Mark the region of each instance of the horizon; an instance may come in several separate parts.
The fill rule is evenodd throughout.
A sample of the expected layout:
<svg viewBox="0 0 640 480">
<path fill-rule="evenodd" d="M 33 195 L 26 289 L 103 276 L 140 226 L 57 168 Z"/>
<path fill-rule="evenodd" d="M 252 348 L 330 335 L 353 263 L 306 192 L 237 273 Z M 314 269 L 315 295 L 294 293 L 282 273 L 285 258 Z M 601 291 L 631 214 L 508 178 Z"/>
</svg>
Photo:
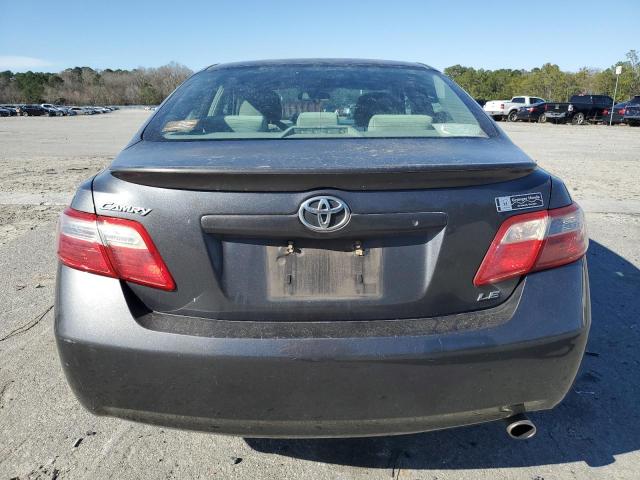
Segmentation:
<svg viewBox="0 0 640 480">
<path fill-rule="evenodd" d="M 413 0 L 390 9 L 387 2 L 373 1 L 364 6 L 328 0 L 312 14 L 302 15 L 295 1 L 287 0 L 275 6 L 252 0 L 244 2 L 191 2 L 188 9 L 176 9 L 167 1 L 126 3 L 121 0 L 88 6 L 78 0 L 72 0 L 61 6 L 48 3 L 18 2 L 3 4 L 3 28 L 0 32 L 0 71 L 55 73 L 78 66 L 88 66 L 94 70 L 156 68 L 174 61 L 196 71 L 214 63 L 280 58 L 370 58 L 424 62 L 439 70 L 457 64 L 478 69 L 493 70 L 499 69 L 528 70 L 550 63 L 558 65 L 563 71 L 576 72 L 583 68 L 605 69 L 624 59 L 630 49 L 640 50 L 640 43 L 633 30 L 616 28 L 614 20 L 621 15 L 633 18 L 640 14 L 640 2 L 620 0 L 611 16 L 593 15 L 596 5 L 586 9 L 583 1 L 561 3 L 545 0 L 529 4 L 494 3 L 487 5 L 468 0 L 457 3 L 454 8 Z M 32 23 L 51 24 L 51 28 L 29 29 L 28 35 L 23 35 L 26 20 Z M 51 20 L 64 16 L 64 22 Z"/>
<path fill-rule="evenodd" d="M 158 65 L 139 65 L 131 68 L 113 67 L 108 66 L 101 68 L 88 65 L 73 65 L 59 70 L 43 69 L 29 69 L 13 70 L 9 68 L 4 68 L 3 56 L 0 56 L 0 73 L 8 71 L 15 73 L 30 73 L 56 74 L 77 68 L 83 69 L 87 68 L 99 73 L 107 71 L 126 71 L 130 72 L 137 69 L 155 69 L 175 64 L 181 66 L 186 67 L 193 71 L 194 73 L 214 65 L 239 62 L 294 60 L 303 59 L 302 57 L 280 58 L 246 59 L 242 59 L 226 62 L 216 62 L 209 64 L 197 69 L 192 68 L 175 60 L 171 60 L 164 64 Z M 537 68 L 541 68 L 546 64 L 557 65 L 564 73 L 576 73 L 584 69 L 596 71 L 602 71 L 615 65 L 620 62 L 628 61 L 626 54 L 632 50 L 630 49 L 617 60 L 606 66 L 583 66 L 573 70 L 566 69 L 554 62 L 547 62 L 527 68 L 507 67 L 487 68 L 455 63 L 439 68 L 432 65 L 425 64 L 443 73 L 446 68 L 458 65 L 477 70 L 493 71 L 502 70 L 529 72 Z M 395 59 L 381 58 L 325 57 L 312 57 L 321 60 L 333 59 L 340 60 L 346 59 L 361 60 L 388 61 L 392 61 Z"/>
</svg>

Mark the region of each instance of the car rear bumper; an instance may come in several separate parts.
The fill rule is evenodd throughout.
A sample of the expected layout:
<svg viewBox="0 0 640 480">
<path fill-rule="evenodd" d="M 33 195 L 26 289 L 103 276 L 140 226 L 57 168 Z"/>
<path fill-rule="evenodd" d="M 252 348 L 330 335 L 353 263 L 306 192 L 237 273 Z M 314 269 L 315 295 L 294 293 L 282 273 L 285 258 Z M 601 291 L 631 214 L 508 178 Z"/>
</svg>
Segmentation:
<svg viewBox="0 0 640 480">
<path fill-rule="evenodd" d="M 517 115 L 517 119 L 520 120 L 535 120 L 541 115 L 539 114 L 527 112 L 518 112 Z"/>
<path fill-rule="evenodd" d="M 569 117 L 569 114 L 566 112 L 557 113 L 552 111 L 550 112 L 546 112 L 545 114 L 547 118 L 554 119 L 564 119 Z"/>
<path fill-rule="evenodd" d="M 92 275 L 61 266 L 58 273 L 55 332 L 61 360 L 69 383 L 81 403 L 93 413 L 176 427 L 198 429 L 254 437 L 311 437 L 362 436 L 418 432 L 500 419 L 518 412 L 551 408 L 561 401 L 572 384 L 584 351 L 590 323 L 590 305 L 585 259 L 563 267 L 529 275 L 506 302 L 479 315 L 466 314 L 430 319 L 319 323 L 299 322 L 229 322 L 150 314 L 138 310 L 118 280 Z"/>
<path fill-rule="evenodd" d="M 602 122 L 607 125 L 610 121 L 615 124 L 624 122 L 624 117 L 620 115 L 615 115 L 615 114 L 611 117 L 610 115 L 606 115 L 602 117 Z"/>
<path fill-rule="evenodd" d="M 493 111 L 485 110 L 486 113 L 491 116 L 503 116 L 506 114 L 502 111 Z"/>
</svg>

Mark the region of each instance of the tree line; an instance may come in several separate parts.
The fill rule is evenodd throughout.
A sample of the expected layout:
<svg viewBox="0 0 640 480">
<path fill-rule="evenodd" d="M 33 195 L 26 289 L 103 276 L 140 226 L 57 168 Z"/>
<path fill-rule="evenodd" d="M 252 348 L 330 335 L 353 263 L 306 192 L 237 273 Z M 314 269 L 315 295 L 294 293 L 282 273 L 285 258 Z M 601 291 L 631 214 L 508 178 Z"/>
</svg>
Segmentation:
<svg viewBox="0 0 640 480">
<path fill-rule="evenodd" d="M 497 70 L 476 69 L 457 65 L 446 68 L 443 72 L 455 81 L 476 99 L 490 100 L 495 99 L 508 99 L 518 95 L 527 95 L 540 97 L 552 101 L 567 101 L 572 95 L 589 93 L 596 94 L 605 94 L 613 97 L 616 81 L 615 66 L 623 66 L 619 81 L 616 100 L 623 101 L 635 95 L 640 95 L 640 62 L 636 50 L 630 50 L 626 55 L 626 59 L 606 69 L 583 68 L 575 72 L 562 71 L 558 65 L 548 63 L 539 68 L 528 70 L 501 69 Z"/>
<path fill-rule="evenodd" d="M 0 103 L 44 103 L 90 105 L 154 105 L 159 103 L 193 72 L 186 66 L 173 62 L 157 68 L 138 68 L 131 70 L 95 70 L 89 67 L 70 68 L 58 73 L 28 72 L 24 73 L 0 72 Z M 548 63 L 532 70 L 514 69 L 487 70 L 455 65 L 445 69 L 444 73 L 453 79 L 476 99 L 508 99 L 516 95 L 528 95 L 541 97 L 553 101 L 567 101 L 571 95 L 583 93 L 606 94 L 613 97 L 616 79 L 615 69 L 618 65 L 622 66 L 616 99 L 625 100 L 634 95 L 640 95 L 640 61 L 636 50 L 630 50 L 625 59 L 606 69 L 583 68 L 576 72 L 562 71 L 558 65 Z"/>
<path fill-rule="evenodd" d="M 131 70 L 95 70 L 89 67 L 80 67 L 70 68 L 58 73 L 46 73 L 38 72 L 14 73 L 10 71 L 0 72 L 0 103 L 8 104 L 31 103 L 48 103 L 76 105 L 157 105 L 181 83 L 194 72 L 183 65 L 173 62 L 157 68 L 138 68 Z"/>
</svg>

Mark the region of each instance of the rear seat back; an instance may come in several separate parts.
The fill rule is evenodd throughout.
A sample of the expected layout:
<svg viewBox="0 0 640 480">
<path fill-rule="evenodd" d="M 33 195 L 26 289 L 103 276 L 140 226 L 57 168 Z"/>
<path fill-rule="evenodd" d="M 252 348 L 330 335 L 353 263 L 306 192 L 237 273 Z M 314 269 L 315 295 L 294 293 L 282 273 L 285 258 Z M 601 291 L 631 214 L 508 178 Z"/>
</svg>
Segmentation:
<svg viewBox="0 0 640 480">
<path fill-rule="evenodd" d="M 252 105 L 249 101 L 245 100 L 243 100 L 240 106 L 238 111 L 238 115 L 247 116 L 257 116 L 261 115 L 260 111 Z"/>
<path fill-rule="evenodd" d="M 234 132 L 259 132 L 267 130 L 267 123 L 265 118 L 261 115 L 225 115 L 224 120 L 225 124 Z"/>
</svg>

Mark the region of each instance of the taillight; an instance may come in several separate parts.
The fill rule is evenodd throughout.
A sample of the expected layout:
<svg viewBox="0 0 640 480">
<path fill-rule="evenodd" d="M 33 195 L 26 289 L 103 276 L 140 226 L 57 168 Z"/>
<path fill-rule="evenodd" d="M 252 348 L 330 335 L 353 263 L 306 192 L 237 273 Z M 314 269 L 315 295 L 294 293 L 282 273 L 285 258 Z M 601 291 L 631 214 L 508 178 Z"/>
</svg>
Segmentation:
<svg viewBox="0 0 640 480">
<path fill-rule="evenodd" d="M 625 115 L 626 111 L 625 108 L 623 108 L 619 110 L 619 114 L 621 115 Z"/>
<path fill-rule="evenodd" d="M 544 242 L 540 253 L 533 268 L 534 271 L 547 269 L 567 264 L 579 259 L 586 253 L 588 246 L 588 239 L 583 210 L 575 203 L 566 207 L 548 211 L 548 224 Z"/>
<path fill-rule="evenodd" d="M 535 108 L 534 107 L 531 107 L 527 108 L 527 111 L 530 112 L 534 112 L 535 110 Z"/>
<path fill-rule="evenodd" d="M 477 286 L 494 283 L 526 274 L 533 271 L 548 269 L 570 263 L 582 257 L 588 248 L 588 243 L 583 212 L 578 205 L 574 203 L 566 207 L 512 216 L 501 225 L 472 283 Z"/>
<path fill-rule="evenodd" d="M 92 273 L 117 278 L 135 283 L 165 290 L 175 290 L 175 283 L 152 240 L 142 225 L 135 221 L 111 217 L 98 216 L 68 208 L 61 215 L 58 231 L 58 255 L 61 262 L 70 267 Z"/>
<path fill-rule="evenodd" d="M 108 259 L 105 248 L 98 233 L 96 221 L 96 215 L 86 213 L 67 208 L 61 216 L 58 227 L 58 257 L 66 265 L 73 268 L 112 277 L 117 277 L 117 273 L 113 269 Z"/>
<path fill-rule="evenodd" d="M 547 111 L 549 107 L 549 106 L 545 104 L 544 107 L 544 111 Z"/>
<path fill-rule="evenodd" d="M 609 115 L 609 111 L 608 109 L 604 109 L 603 111 L 603 115 Z"/>
<path fill-rule="evenodd" d="M 500 104 L 500 109 L 503 110 L 504 108 L 504 103 Z"/>
</svg>

